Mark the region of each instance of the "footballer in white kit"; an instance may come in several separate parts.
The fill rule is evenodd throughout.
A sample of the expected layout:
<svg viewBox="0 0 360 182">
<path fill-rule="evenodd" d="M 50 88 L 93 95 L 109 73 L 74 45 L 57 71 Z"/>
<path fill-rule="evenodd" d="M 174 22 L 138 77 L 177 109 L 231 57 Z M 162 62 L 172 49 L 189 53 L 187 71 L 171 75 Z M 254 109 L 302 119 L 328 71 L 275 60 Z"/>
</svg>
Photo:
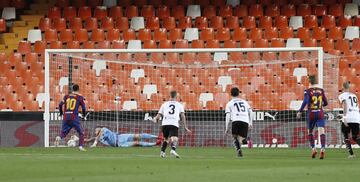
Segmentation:
<svg viewBox="0 0 360 182">
<path fill-rule="evenodd" d="M 228 131 L 228 126 L 231 120 L 232 124 L 232 133 L 234 141 L 234 144 L 236 148 L 238 157 L 242 157 L 243 156 L 241 148 L 241 144 L 243 144 L 247 137 L 248 129 L 252 127 L 252 110 L 248 102 L 242 99 L 238 98 L 240 92 L 238 88 L 234 87 L 231 91 L 232 100 L 227 103 L 225 111 L 226 115 L 226 121 L 225 132 L 227 135 Z"/>
<path fill-rule="evenodd" d="M 350 155 L 349 158 L 351 158 L 355 157 L 351 146 L 351 142 L 350 139 L 352 138 L 359 146 L 360 144 L 359 131 L 360 117 L 358 100 L 357 96 L 349 91 L 350 90 L 350 86 L 349 82 L 345 82 L 343 85 L 343 92 L 339 97 L 339 101 L 343 108 L 344 114 L 343 112 L 343 117 L 342 121 L 341 130 L 343 134 L 345 139 L 346 147 L 348 150 Z M 351 134 L 351 138 L 350 137 L 350 132 Z"/>
<path fill-rule="evenodd" d="M 176 152 L 176 148 L 178 141 L 178 135 L 179 123 L 180 119 L 183 121 L 186 132 L 190 132 L 190 131 L 187 127 L 185 113 L 184 108 L 182 104 L 176 101 L 177 92 L 173 90 L 170 94 L 170 100 L 162 104 L 158 113 L 154 119 L 155 123 L 159 121 L 162 116 L 162 130 L 164 138 L 164 140 L 162 144 L 160 155 L 162 158 L 166 158 L 165 151 L 168 144 L 169 142 L 171 146 L 171 149 L 170 154 L 176 157 L 176 158 L 180 158 L 180 157 Z"/>
</svg>

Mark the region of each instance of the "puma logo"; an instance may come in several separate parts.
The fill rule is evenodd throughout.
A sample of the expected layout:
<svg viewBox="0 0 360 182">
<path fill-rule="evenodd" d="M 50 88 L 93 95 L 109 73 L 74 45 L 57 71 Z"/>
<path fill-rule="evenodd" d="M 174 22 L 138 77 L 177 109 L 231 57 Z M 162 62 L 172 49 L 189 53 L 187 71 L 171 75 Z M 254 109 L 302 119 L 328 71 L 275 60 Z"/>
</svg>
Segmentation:
<svg viewBox="0 0 360 182">
<path fill-rule="evenodd" d="M 269 114 L 271 113 L 265 112 L 265 116 L 271 118 L 272 120 L 276 120 L 275 117 L 277 116 L 278 112 L 274 113 L 276 114 L 274 115 Z"/>
<path fill-rule="evenodd" d="M 145 121 L 149 120 L 153 120 L 153 118 L 148 114 L 150 113 L 145 113 L 144 121 L 145 119 Z"/>
</svg>

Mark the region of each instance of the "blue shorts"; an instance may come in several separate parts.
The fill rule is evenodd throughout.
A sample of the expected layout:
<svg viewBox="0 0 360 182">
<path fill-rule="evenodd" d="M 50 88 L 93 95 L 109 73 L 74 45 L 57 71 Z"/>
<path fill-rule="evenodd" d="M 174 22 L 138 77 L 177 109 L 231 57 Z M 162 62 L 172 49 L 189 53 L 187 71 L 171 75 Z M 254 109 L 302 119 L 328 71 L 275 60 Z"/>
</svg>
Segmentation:
<svg viewBox="0 0 360 182">
<path fill-rule="evenodd" d="M 118 146 L 121 147 L 127 146 L 129 142 L 133 142 L 134 140 L 134 134 L 121 134 L 119 135 L 118 136 Z"/>
<path fill-rule="evenodd" d="M 308 112 L 307 115 L 307 125 L 309 130 L 313 130 L 315 126 L 318 127 L 325 127 L 325 120 L 322 113 L 318 112 Z"/>
</svg>

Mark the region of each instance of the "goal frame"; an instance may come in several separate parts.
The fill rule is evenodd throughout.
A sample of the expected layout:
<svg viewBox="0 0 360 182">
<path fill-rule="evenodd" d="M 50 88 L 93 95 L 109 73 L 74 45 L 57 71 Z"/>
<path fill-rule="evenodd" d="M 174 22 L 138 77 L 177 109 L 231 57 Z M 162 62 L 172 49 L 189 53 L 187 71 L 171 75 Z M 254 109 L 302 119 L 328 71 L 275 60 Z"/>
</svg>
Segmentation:
<svg viewBox="0 0 360 182">
<path fill-rule="evenodd" d="M 44 121 L 44 147 L 49 147 L 49 132 L 50 110 L 50 54 L 59 53 L 193 53 L 216 52 L 286 52 L 293 51 L 291 52 L 302 51 L 317 51 L 318 69 L 318 83 L 321 88 L 323 85 L 323 75 L 324 77 L 323 68 L 324 64 L 323 59 L 323 47 L 300 47 L 298 48 L 202 48 L 172 49 L 45 49 L 45 70 L 44 74 L 45 78 L 44 80 L 45 90 L 44 98 L 45 97 L 44 113 L 43 117 Z"/>
</svg>

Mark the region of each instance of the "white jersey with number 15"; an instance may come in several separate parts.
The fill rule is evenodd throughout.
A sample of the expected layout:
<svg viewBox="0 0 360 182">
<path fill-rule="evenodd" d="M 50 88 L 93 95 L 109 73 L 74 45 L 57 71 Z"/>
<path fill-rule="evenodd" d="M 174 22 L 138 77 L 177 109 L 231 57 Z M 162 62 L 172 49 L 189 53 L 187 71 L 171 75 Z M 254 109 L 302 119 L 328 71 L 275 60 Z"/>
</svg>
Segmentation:
<svg viewBox="0 0 360 182">
<path fill-rule="evenodd" d="M 230 118 L 232 122 L 236 121 L 240 121 L 248 123 L 248 124 L 252 124 L 252 111 L 250 106 L 247 101 L 243 100 L 239 98 L 235 98 L 233 99 L 227 103 L 225 111 L 225 113 L 230 113 Z"/>
<path fill-rule="evenodd" d="M 345 117 L 346 117 L 346 122 L 351 123 L 360 123 L 360 119 L 359 106 L 358 99 L 356 95 L 352 93 L 348 92 L 344 92 L 339 96 L 339 100 L 341 103 L 345 101 L 346 107 L 347 109 Z"/>
<path fill-rule="evenodd" d="M 162 119 L 162 125 L 172 125 L 178 127 L 179 127 L 180 114 L 183 113 L 184 113 L 184 108 L 182 104 L 176 101 L 168 101 L 164 103 L 163 103 L 159 111 L 159 114 L 161 114 L 163 118 Z"/>
</svg>

